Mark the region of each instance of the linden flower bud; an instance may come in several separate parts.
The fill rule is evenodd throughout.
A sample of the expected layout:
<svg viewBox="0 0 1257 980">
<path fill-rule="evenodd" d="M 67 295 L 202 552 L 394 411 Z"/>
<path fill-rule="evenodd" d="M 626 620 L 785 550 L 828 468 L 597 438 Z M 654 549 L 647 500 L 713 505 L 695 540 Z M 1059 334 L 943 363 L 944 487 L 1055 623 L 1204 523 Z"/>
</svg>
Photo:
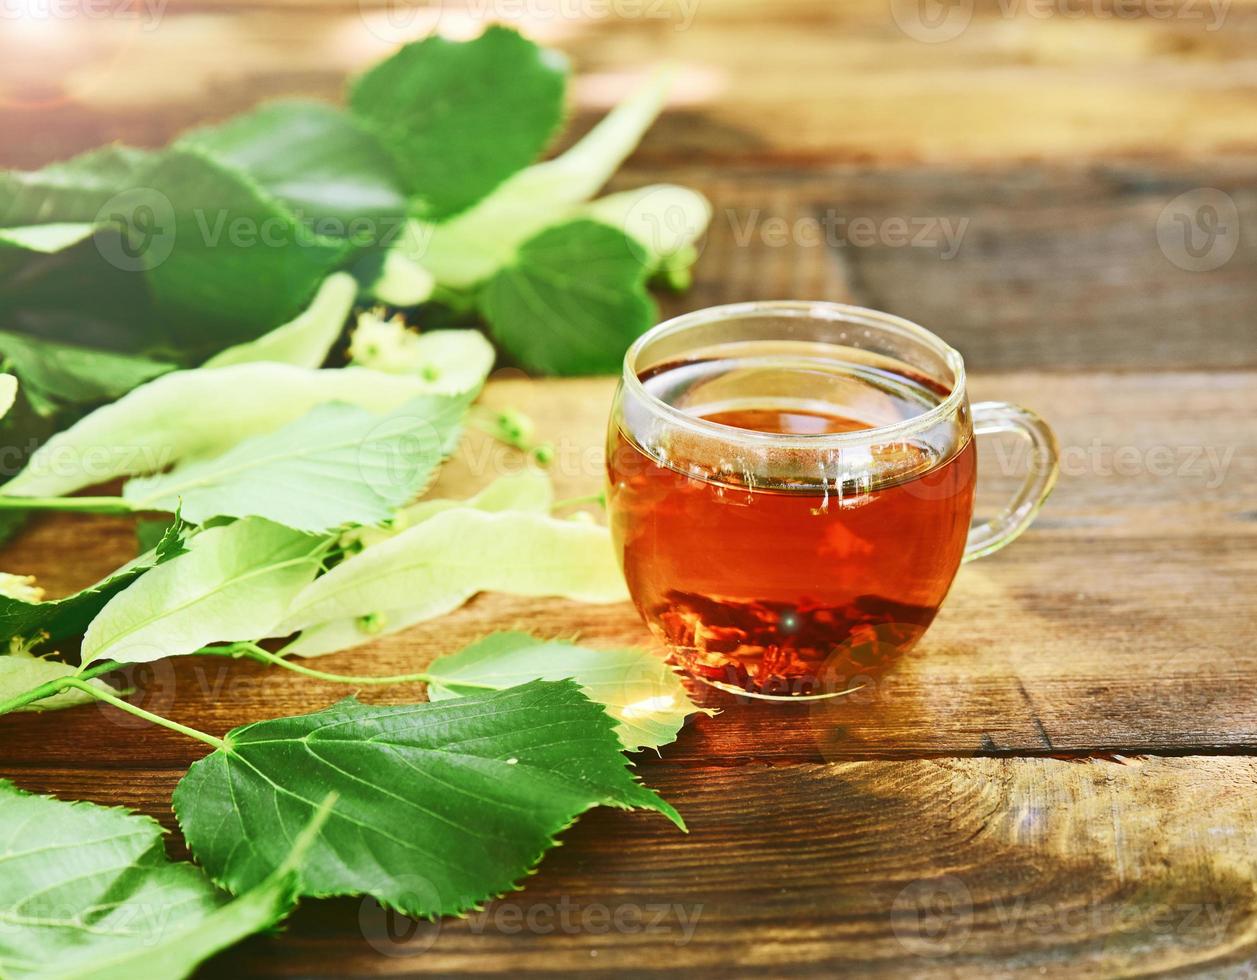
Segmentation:
<svg viewBox="0 0 1257 980">
<path fill-rule="evenodd" d="M 418 362 L 416 346 L 419 334 L 408 328 L 401 318 L 384 319 L 374 311 L 360 313 L 350 341 L 349 354 L 355 364 L 389 373 L 412 373 L 423 370 L 423 365 Z"/>
<path fill-rule="evenodd" d="M 35 584 L 35 576 L 23 576 L 6 573 L 0 573 L 0 595 L 30 603 L 43 601 L 45 593 L 43 589 Z"/>
<path fill-rule="evenodd" d="M 360 617 L 357 621 L 358 629 L 362 632 L 369 635 L 377 635 L 383 632 L 387 624 L 387 618 L 384 614 L 378 613 L 372 613 Z"/>
<path fill-rule="evenodd" d="M 512 409 L 507 409 L 497 414 L 496 423 L 500 439 L 516 446 L 524 446 L 530 444 L 535 431 L 535 425 L 532 419 L 522 412 Z"/>
</svg>

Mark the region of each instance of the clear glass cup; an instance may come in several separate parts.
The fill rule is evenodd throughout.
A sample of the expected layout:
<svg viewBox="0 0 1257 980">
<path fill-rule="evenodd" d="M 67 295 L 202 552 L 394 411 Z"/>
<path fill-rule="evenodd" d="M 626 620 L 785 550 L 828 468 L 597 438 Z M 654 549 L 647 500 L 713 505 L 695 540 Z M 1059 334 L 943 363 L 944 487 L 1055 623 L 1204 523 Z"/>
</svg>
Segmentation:
<svg viewBox="0 0 1257 980">
<path fill-rule="evenodd" d="M 817 699 L 847 693 L 851 676 L 869 676 L 889 667 L 921 638 L 944 599 L 960 564 L 1002 548 L 1025 530 L 1050 492 L 1057 473 L 1057 450 L 1051 430 L 1036 414 L 1003 402 L 969 404 L 962 357 L 934 334 L 902 318 L 858 307 L 818 302 L 764 302 L 715 307 L 674 318 L 645 333 L 628 351 L 610 419 L 607 456 L 608 506 L 615 543 L 632 597 L 645 622 L 693 677 L 726 691 L 772 700 Z M 1031 443 L 1030 468 L 1024 483 L 1003 509 L 989 520 L 973 523 L 977 435 L 1013 432 Z"/>
</svg>

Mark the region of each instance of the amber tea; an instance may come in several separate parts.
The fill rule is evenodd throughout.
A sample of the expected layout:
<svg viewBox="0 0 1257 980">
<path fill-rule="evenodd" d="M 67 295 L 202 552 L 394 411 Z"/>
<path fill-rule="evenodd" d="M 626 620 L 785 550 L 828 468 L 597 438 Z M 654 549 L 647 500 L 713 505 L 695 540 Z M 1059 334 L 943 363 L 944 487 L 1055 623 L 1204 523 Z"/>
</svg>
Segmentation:
<svg viewBox="0 0 1257 980">
<path fill-rule="evenodd" d="M 772 344 L 740 346 L 727 352 L 713 351 L 653 367 L 639 377 L 647 393 L 693 417 L 735 430 L 804 437 L 779 457 L 776 475 L 764 449 L 754 467 L 697 458 L 686 458 L 687 436 L 680 431 L 647 450 L 621 424 L 612 434 L 608 467 L 613 528 L 629 588 L 643 617 L 691 673 L 718 686 L 779 697 L 826 693 L 878 669 L 913 645 L 933 619 L 961 561 L 969 528 L 975 480 L 975 453 L 972 437 L 945 457 L 909 440 L 889 448 L 860 447 L 835 455 L 830 471 L 806 458 L 808 438 L 874 429 L 925 414 L 949 392 L 903 365 L 881 359 L 844 360 Z M 895 454 L 894 466 L 877 467 L 872 456 L 878 452 Z M 875 474 L 881 468 L 895 474 L 880 483 Z"/>
</svg>

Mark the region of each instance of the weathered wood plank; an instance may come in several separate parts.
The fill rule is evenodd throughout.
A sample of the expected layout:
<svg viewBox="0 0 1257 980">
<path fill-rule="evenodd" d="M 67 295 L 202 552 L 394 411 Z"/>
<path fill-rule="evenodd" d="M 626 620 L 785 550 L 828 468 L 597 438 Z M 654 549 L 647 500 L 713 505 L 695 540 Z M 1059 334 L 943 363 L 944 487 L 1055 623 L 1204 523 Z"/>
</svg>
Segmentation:
<svg viewBox="0 0 1257 980">
<path fill-rule="evenodd" d="M 594 811 L 569 832 L 524 889 L 463 920 L 447 919 L 434 928 L 387 917 L 370 901 L 307 902 L 282 936 L 257 938 L 211 962 L 204 976 L 468 974 L 479 975 L 792 976 L 854 971 L 875 976 L 1115 976 L 1179 970 L 1195 975 L 1243 977 L 1257 950 L 1257 895 L 1253 885 L 1257 834 L 1257 761 L 1191 757 L 1078 762 L 1043 759 L 891 762 L 695 769 L 655 766 L 645 776 L 686 814 L 691 833 L 683 836 L 654 815 Z M 167 820 L 170 774 L 53 770 L 19 774 L 23 786 L 99 801 L 132 803 Z"/>
<path fill-rule="evenodd" d="M 792 173 L 746 168 L 713 172 L 700 167 L 632 168 L 616 182 L 625 188 L 662 179 L 699 188 L 714 202 L 714 217 L 691 290 L 665 303 L 673 312 L 730 302 L 786 298 L 840 300 L 894 312 L 929 326 L 960 348 L 974 370 L 1219 369 L 1257 366 L 1257 348 L 1251 314 L 1257 299 L 1257 239 L 1242 232 L 1257 222 L 1257 186 L 1251 165 L 1223 164 L 1208 167 L 1128 162 L 1097 167 L 925 168 L 906 169 L 835 167 Z"/>
<path fill-rule="evenodd" d="M 931 9 L 906 0 L 776 0 L 768 17 L 758 0 L 618 0 L 614 2 L 396 2 L 377 0 L 310 5 L 262 0 L 154 2 L 119 5 L 141 16 L 7 21 L 0 43 L 0 121 L 5 165 L 33 165 L 116 138 L 145 145 L 161 142 L 190 124 L 241 111 L 261 98 L 284 95 L 338 97 L 345 79 L 405 41 L 439 29 L 460 36 L 474 34 L 484 19 L 504 19 L 571 54 L 586 78 L 576 87 L 577 104 L 587 109 L 606 104 L 629 83 L 628 73 L 666 58 L 683 69 L 675 107 L 642 151 L 653 160 L 751 161 L 795 165 L 839 160 L 880 163 L 1062 160 L 1148 153 L 1196 159 L 1257 151 L 1257 79 L 1250 56 L 1254 11 L 1252 0 L 1063 4 L 978 0 L 954 5 L 938 33 L 920 30 Z"/>
<path fill-rule="evenodd" d="M 537 17 L 534 32 L 564 47 L 587 74 L 574 86 L 572 139 L 661 55 L 675 58 L 684 68 L 672 105 L 635 154 L 616 187 L 664 179 L 698 187 L 710 195 L 717 212 L 693 290 L 664 302 L 669 311 L 740 300 L 791 297 L 841 299 L 902 313 L 944 332 L 984 370 L 1201 369 L 1257 366 L 1250 313 L 1257 301 L 1257 236 L 1242 234 L 1257 221 L 1250 114 L 1257 111 L 1257 85 L 1244 46 L 1257 14 L 1251 4 L 1230 5 L 1218 31 L 1185 17 L 1115 15 L 1103 4 L 1078 20 L 1030 14 L 1042 3 L 976 2 L 970 27 L 952 42 L 924 45 L 895 28 L 888 0 L 841 4 L 788 0 L 766 25 L 748 0 L 704 1 L 687 30 L 654 15 L 612 24 L 598 18 Z M 175 0 L 154 27 L 133 20 L 49 21 L 38 31 L 14 29 L 0 35 L 0 166 L 35 166 L 111 140 L 157 146 L 185 129 L 287 94 L 337 100 L 347 76 L 435 21 L 457 34 L 474 30 L 457 5 L 325 4 L 312 13 L 285 3 L 203 4 Z M 771 50 L 790 50 L 790 59 L 764 56 Z"/>
<path fill-rule="evenodd" d="M 943 612 L 919 649 L 889 675 L 851 678 L 861 692 L 817 707 L 727 704 L 719 718 L 695 720 L 689 737 L 667 754 L 672 763 L 702 766 L 758 759 L 784 761 L 1029 753 L 1225 753 L 1257 750 L 1257 520 L 1252 509 L 1257 475 L 1257 375 L 1239 372 L 1213 375 L 978 376 L 973 382 L 974 398 L 1008 398 L 1038 408 L 1058 430 L 1065 473 L 1037 525 L 1014 547 L 962 569 Z M 326 660 L 326 669 L 386 674 L 412 671 L 494 629 L 525 628 L 543 635 L 579 635 L 593 645 L 649 643 L 650 637 L 628 604 L 607 606 L 483 596 L 450 616 Z M 158 710 L 215 733 L 252 720 L 320 708 L 346 692 L 261 666 L 196 658 L 141 668 L 135 681 Z M 185 766 L 197 753 L 183 738 L 140 725 L 105 707 L 49 715 L 0 719 L 0 764 L 26 767 L 83 764 L 82 745 L 117 738 L 123 751 L 94 755 L 91 766 Z M 489 385 L 488 404 L 518 406 L 536 417 L 540 435 L 557 443 L 553 472 L 560 496 L 582 496 L 600 486 L 602 431 L 612 380 L 559 382 L 498 381 Z M 132 554 L 129 526 L 119 519 L 60 517 L 44 520 L 0 555 L 0 568 L 36 574 L 56 595 L 102 577 Z M 519 455 L 473 436 L 443 474 L 438 492 L 459 496 L 522 464 Z M 987 451 L 982 470 L 1007 485 L 1018 473 L 1018 458 Z M 365 693 L 370 699 L 412 700 L 422 695 L 415 687 Z"/>
</svg>

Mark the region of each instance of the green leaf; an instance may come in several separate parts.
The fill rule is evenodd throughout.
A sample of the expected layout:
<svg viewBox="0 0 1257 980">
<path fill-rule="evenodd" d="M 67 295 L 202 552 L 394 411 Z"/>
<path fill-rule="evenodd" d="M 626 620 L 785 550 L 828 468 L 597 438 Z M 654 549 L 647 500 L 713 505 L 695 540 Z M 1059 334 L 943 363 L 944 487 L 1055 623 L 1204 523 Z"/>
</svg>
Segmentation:
<svg viewBox="0 0 1257 980">
<path fill-rule="evenodd" d="M 378 303 L 399 307 L 413 307 L 426 301 L 432 296 L 436 282 L 430 272 L 409 256 L 405 248 L 394 246 L 376 256 L 377 265 L 363 278 L 370 284 L 364 287 L 364 292 Z"/>
<path fill-rule="evenodd" d="M 27 794 L 0 780 L 0 825 L 10 829 L 0 836 L 0 922 L 0 975 L 16 978 L 127 980 L 137 977 L 183 978 L 205 959 L 249 935 L 275 926 L 293 908 L 299 888 L 297 870 L 320 824 L 307 827 L 275 872 L 236 900 L 222 893 L 192 864 L 170 862 L 165 855 L 162 828 L 153 819 L 124 810 Z"/>
<path fill-rule="evenodd" d="M 145 275 L 108 262 L 103 255 L 123 255 L 124 239 L 112 226 L 56 254 L 46 255 L 13 249 L 0 252 L 0 326 L 41 339 L 127 354 L 148 354 L 159 360 L 181 360 L 167 323 L 158 317 Z"/>
<path fill-rule="evenodd" d="M 466 405 L 465 399 L 423 394 L 383 417 L 348 404 L 317 405 L 310 413 L 279 430 L 247 440 L 222 455 L 181 465 L 169 473 L 129 481 L 122 496 L 138 510 L 181 510 L 190 521 L 200 524 L 213 517 L 263 517 L 302 531 L 326 531 L 344 524 L 380 524 L 427 485 L 448 448 L 455 444 Z"/>
<path fill-rule="evenodd" d="M 78 224 L 95 222 L 99 211 L 111 198 L 137 183 L 140 174 L 154 157 L 150 152 L 122 146 L 109 146 L 85 153 L 70 160 L 50 165 L 36 172 L 0 172 L 0 228 L 71 223 Z M 44 232 L 57 237 L 57 232 Z"/>
<path fill-rule="evenodd" d="M 137 544 L 141 554 L 157 547 L 170 527 L 173 519 L 170 517 L 164 516 L 153 518 L 141 518 L 136 521 L 135 529 Z"/>
<path fill-rule="evenodd" d="M 140 253 L 158 310 L 168 318 L 174 340 L 184 351 L 214 351 L 236 342 L 252 339 L 297 315 L 309 302 L 318 286 L 349 253 L 345 242 L 315 234 L 245 177 L 194 150 L 166 150 L 142 176 L 146 186 L 138 188 L 124 219 Z M 157 217 L 153 231 L 147 230 L 138 218 L 149 207 Z"/>
<path fill-rule="evenodd" d="M 319 368 L 326 359 L 332 347 L 340 336 L 353 305 L 357 291 L 356 281 L 348 273 L 335 273 L 324 281 L 310 306 L 291 321 L 274 329 L 255 340 L 226 349 L 205 362 L 203 367 L 217 368 L 245 363 L 262 362 L 285 363 L 307 368 Z"/>
<path fill-rule="evenodd" d="M 0 230 L 0 247 L 12 248 L 46 254 L 59 252 L 86 239 L 94 233 L 96 227 L 90 223 L 77 223 L 69 222 L 4 228 Z"/>
<path fill-rule="evenodd" d="M 66 407 L 79 406 L 117 399 L 138 386 L 174 369 L 175 365 L 140 357 L 40 339 L 32 336 L 0 331 L 0 354 L 23 383 L 25 392 L 35 410 L 48 417 Z"/>
<path fill-rule="evenodd" d="M 480 332 L 468 329 L 431 330 L 420 333 L 410 330 L 399 320 L 385 320 L 371 313 L 360 314 L 351 339 L 350 354 L 355 364 L 389 373 L 416 375 L 442 390 L 455 394 L 479 390 L 495 363 L 496 354 L 491 344 Z"/>
<path fill-rule="evenodd" d="M 479 303 L 496 340 L 525 367 L 534 371 L 564 374 L 612 373 L 618 370 L 627 346 L 656 320 L 656 309 L 644 286 L 650 270 L 643 262 L 641 249 L 623 233 L 600 223 L 581 219 L 547 229 L 523 245 L 514 264 L 502 270 L 483 287 Z"/>
<path fill-rule="evenodd" d="M 191 131 L 175 145 L 195 148 L 229 166 L 245 172 L 307 222 L 311 222 L 326 235 L 364 237 L 360 244 L 381 239 L 407 214 L 407 198 L 392 157 L 362 123 L 344 111 L 321 102 L 284 101 L 267 104 L 217 126 Z"/>
<path fill-rule="evenodd" d="M 109 333 L 114 343 L 100 345 L 136 353 L 159 342 L 182 360 L 200 359 L 231 344 L 253 339 L 296 315 L 309 301 L 319 283 L 348 256 L 348 243 L 315 233 L 248 176 L 188 146 L 149 153 L 121 148 L 94 152 L 31 174 L 5 174 L 0 180 L 0 228 L 48 224 L 92 224 L 98 229 L 93 241 L 65 252 L 54 265 L 25 270 L 9 290 L 0 289 L 0 310 L 8 310 L 9 322 L 48 337 L 47 320 L 62 338 L 76 314 L 87 320 L 106 310 L 106 322 L 92 326 L 94 331 Z M 143 288 L 120 306 L 114 294 L 135 282 Z M 74 279 L 76 289 L 65 291 L 67 277 Z M 70 331 L 70 338 L 88 340 Z"/>
<path fill-rule="evenodd" d="M 0 479 L 12 477 L 28 464 L 32 453 L 56 431 L 57 419 L 43 416 L 36 412 L 20 386 L 0 382 L 0 386 L 14 397 L 5 414 L 0 419 L 0 444 L 6 451 L 0 455 Z M 9 540 L 26 522 L 31 512 L 22 510 L 0 510 L 0 543 Z"/>
<path fill-rule="evenodd" d="M 316 576 L 328 544 L 326 539 L 301 533 L 259 518 L 251 518 L 201 531 L 190 540 L 187 552 L 156 567 L 111 599 L 89 625 L 82 643 L 83 664 L 111 658 L 120 662 L 148 662 L 168 656 L 191 653 L 215 641 L 246 641 L 269 635 L 296 595 Z"/>
<path fill-rule="evenodd" d="M 640 262 L 652 271 L 669 258 L 687 250 L 705 231 L 711 219 L 711 205 L 704 196 L 695 191 L 675 185 L 658 184 L 606 196 L 587 205 L 580 211 L 584 216 L 622 231 L 640 248 Z"/>
<path fill-rule="evenodd" d="M 47 660 L 17 651 L 0 657 L 0 703 L 33 689 L 47 682 L 76 674 L 77 668 L 60 662 Z M 16 709 L 16 711 L 42 712 L 62 709 L 96 701 L 91 695 L 83 691 L 71 688 L 44 699 Z M 103 691 L 114 691 L 111 687 L 98 678 L 88 682 Z M 3 931 L 0 929 L 0 948 L 3 947 Z M 4 783 L 0 782 L 0 798 L 2 798 Z M 3 954 L 0 952 L 0 966 L 3 966 Z M 4 858 L 0 855 L 0 868 Z"/>
<path fill-rule="evenodd" d="M 436 704 L 372 706 L 348 699 L 315 714 L 252 724 L 229 732 L 224 748 L 195 763 L 174 792 L 173 807 L 190 848 L 216 881 L 234 892 L 246 889 L 269 874 L 281 859 L 291 835 L 309 820 L 313 804 L 331 788 L 339 797 L 303 868 L 304 895 L 368 894 L 410 916 L 431 916 L 463 912 L 518 885 L 562 831 L 586 810 L 598 805 L 655 809 L 684 827 L 674 809 L 630 775 L 608 716 L 569 681 L 556 683 L 536 682 L 507 691 Z"/>
<path fill-rule="evenodd" d="M 435 498 L 420 500 L 399 511 L 387 527 L 380 528 L 366 527 L 353 529 L 344 536 L 345 541 L 357 542 L 364 546 L 376 544 L 441 513 L 461 508 L 472 508 L 489 513 L 516 511 L 548 515 L 552 508 L 554 500 L 553 486 L 548 476 L 539 470 L 526 470 L 520 473 L 503 476 L 472 497 L 465 499 Z"/>
<path fill-rule="evenodd" d="M 482 590 L 529 596 L 557 596 L 599 604 L 628 598 L 607 529 L 590 524 L 518 511 L 487 513 L 469 506 L 440 512 L 342 562 L 303 590 L 292 603 L 288 616 L 273 636 L 305 630 L 292 649 L 307 656 L 325 653 L 370 641 L 377 634 L 394 632 L 452 611 Z"/>
<path fill-rule="evenodd" d="M 398 511 L 387 525 L 380 527 L 355 527 L 342 536 L 342 542 L 348 546 L 368 547 L 377 544 L 444 512 L 464 508 L 472 508 L 489 513 L 508 511 L 526 512 L 549 515 L 553 502 L 553 489 L 550 479 L 545 473 L 535 470 L 527 470 L 520 473 L 502 477 L 474 496 L 466 499 L 434 498 L 419 500 Z"/>
<path fill-rule="evenodd" d="M 461 696 L 471 687 L 509 688 L 536 679 L 555 681 L 570 677 L 588 698 L 603 705 L 617 724 L 617 733 L 624 749 L 658 748 L 675 740 L 687 714 L 699 710 L 690 700 L 679 677 L 660 656 L 641 649 L 593 650 L 560 641 L 543 641 L 522 632 L 497 632 L 455 653 L 432 661 L 426 672 L 435 679 L 429 686 L 429 700 L 438 701 Z"/>
<path fill-rule="evenodd" d="M 16 637 L 31 640 L 42 634 L 46 636 L 40 645 L 49 645 L 82 634 L 97 614 L 118 594 L 150 570 L 175 557 L 182 552 L 185 528 L 177 519 L 167 528 L 154 549 L 147 551 L 94 585 L 61 599 L 41 601 L 0 594 L 0 643 L 8 643 Z"/>
<path fill-rule="evenodd" d="M 160 827 L 153 819 L 121 810 L 26 794 L 5 780 L 0 783 L 0 855 L 0 920 L 7 924 L 0 932 L 0 973 L 7 977 L 80 976 L 141 945 L 160 941 L 168 930 L 182 931 L 222 907 L 225 899 L 195 867 L 166 860 Z"/>
<path fill-rule="evenodd" d="M 361 368 L 313 370 L 282 364 L 259 362 L 220 368 L 206 368 L 168 373 L 93 412 L 39 448 L 21 473 L 0 488 L 4 494 L 19 496 L 57 496 L 119 477 L 161 471 L 179 460 L 218 454 L 247 438 L 276 429 L 308 413 L 316 405 L 334 401 L 350 403 L 374 412 L 389 412 L 414 397 L 440 388 L 415 376 L 398 376 Z"/>
<path fill-rule="evenodd" d="M 0 374 L 0 418 L 4 417 L 13 406 L 16 400 L 18 391 L 18 379 L 11 374 Z"/>
<path fill-rule="evenodd" d="M 350 107 L 375 133 L 392 154 L 410 192 L 421 200 L 425 218 L 436 220 L 458 213 L 482 198 L 513 173 L 532 162 L 545 147 L 562 118 L 566 66 L 561 57 L 531 43 L 512 30 L 494 26 L 472 42 L 458 43 L 434 36 L 406 46 L 358 80 L 350 92 Z"/>
<path fill-rule="evenodd" d="M 187 929 L 164 934 L 159 942 L 150 947 L 134 948 L 104 964 L 90 966 L 81 976 L 86 980 L 132 980 L 136 977 L 178 978 L 188 975 L 199 962 L 250 935 L 274 928 L 291 912 L 301 891 L 300 870 L 329 813 L 332 797 L 328 797 L 293 842 L 287 857 L 272 874 L 247 892 L 221 906 L 197 924 L 190 923 Z"/>
<path fill-rule="evenodd" d="M 669 74 L 661 72 L 655 75 L 607 115 L 588 134 L 559 156 L 519 171 L 471 209 L 439 224 L 412 220 L 396 247 L 429 270 L 443 286 L 467 290 L 487 279 L 513 259 L 520 245 L 547 227 L 573 218 L 579 205 L 591 198 L 611 177 L 629 155 L 661 110 L 671 80 Z"/>
</svg>

